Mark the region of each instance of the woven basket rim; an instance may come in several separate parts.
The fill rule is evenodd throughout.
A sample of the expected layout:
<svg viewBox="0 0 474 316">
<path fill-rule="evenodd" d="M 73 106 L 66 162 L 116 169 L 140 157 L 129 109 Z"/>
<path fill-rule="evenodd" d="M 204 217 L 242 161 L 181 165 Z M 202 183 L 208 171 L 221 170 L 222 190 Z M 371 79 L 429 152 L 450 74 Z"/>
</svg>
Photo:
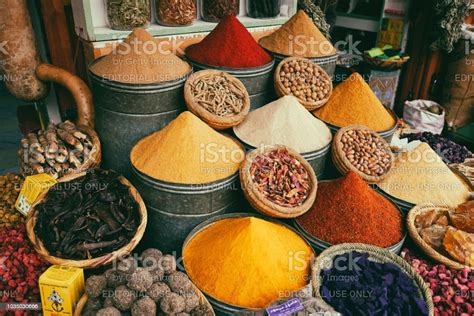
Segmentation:
<svg viewBox="0 0 474 316">
<path fill-rule="evenodd" d="M 345 174 L 350 171 L 354 171 L 366 181 L 370 183 L 375 183 L 382 180 L 388 176 L 393 167 L 394 163 L 394 156 L 391 150 L 389 145 L 382 136 L 376 132 L 363 125 L 349 125 L 351 126 L 344 127 L 338 130 L 336 134 L 332 143 L 332 156 L 335 166 L 341 173 Z M 352 130 L 366 130 L 371 132 L 372 136 L 377 138 L 383 142 L 385 151 L 390 155 L 390 165 L 387 171 L 383 174 L 379 176 L 373 176 L 366 174 L 355 167 L 347 158 L 344 154 L 342 148 L 343 145 L 341 141 L 343 135 L 347 132 Z"/>
<path fill-rule="evenodd" d="M 189 110 L 215 129 L 226 129 L 239 124 L 243 121 L 250 110 L 250 98 L 247 90 L 242 82 L 234 76 L 224 71 L 210 69 L 206 69 L 194 73 L 189 77 L 184 86 L 184 96 L 186 105 Z M 241 112 L 238 113 L 231 116 L 223 117 L 219 116 L 208 111 L 194 101 L 194 97 L 191 91 L 191 85 L 194 81 L 204 77 L 212 77 L 214 76 L 219 76 L 227 78 L 235 84 L 244 95 L 243 102 L 243 106 Z"/>
<path fill-rule="evenodd" d="M 411 266 L 411 265 L 399 256 L 392 253 L 385 249 L 378 247 L 360 243 L 345 243 L 330 247 L 321 253 L 316 259 L 311 269 L 311 278 L 313 285 L 314 296 L 323 299 L 320 293 L 321 282 L 320 281 L 320 274 L 325 263 L 332 262 L 332 258 L 335 256 L 355 251 L 369 254 L 369 258 L 375 259 L 376 262 L 392 263 L 396 265 L 413 280 L 414 284 L 418 288 L 420 296 L 425 300 L 428 308 L 428 316 L 434 316 L 434 304 L 433 304 L 431 292 L 424 280 Z"/>
<path fill-rule="evenodd" d="M 245 159 L 240 168 L 240 177 L 242 188 L 244 195 L 252 206 L 258 211 L 266 215 L 279 218 L 291 218 L 299 216 L 307 212 L 311 207 L 315 201 L 318 183 L 316 175 L 313 169 L 305 159 L 305 158 L 289 147 L 281 145 L 273 145 L 256 149 L 247 154 Z M 289 151 L 287 152 L 301 163 L 308 173 L 311 187 L 310 193 L 302 205 L 295 207 L 284 207 L 270 201 L 255 187 L 253 181 L 250 176 L 250 168 L 254 159 L 258 156 L 279 149 L 283 149 Z"/>
<path fill-rule="evenodd" d="M 40 195 L 32 206 L 26 220 L 26 224 L 27 234 L 35 250 L 40 256 L 53 265 L 59 265 L 68 267 L 85 268 L 94 268 L 108 264 L 117 258 L 129 254 L 138 245 L 144 234 L 147 223 L 147 210 L 144 202 L 141 196 L 134 186 L 123 176 L 119 176 L 119 181 L 123 184 L 128 187 L 129 193 L 137 203 L 141 221 L 134 236 L 127 244 L 112 252 L 95 258 L 78 260 L 61 258 L 51 255 L 42 242 L 36 235 L 34 230 L 37 222 L 37 207 L 47 196 L 49 189 L 40 194 Z M 86 175 L 86 171 L 81 173 L 68 175 L 58 180 L 58 182 L 68 182 Z"/>
<path fill-rule="evenodd" d="M 290 95 L 294 96 L 308 111 L 312 111 L 323 106 L 328 102 L 333 91 L 333 86 L 331 77 L 327 73 L 320 65 L 314 63 L 310 60 L 306 58 L 300 57 L 287 57 L 280 62 L 277 67 L 274 74 L 274 83 L 275 89 L 279 97 Z M 296 96 L 291 93 L 286 93 L 280 78 L 280 72 L 283 65 L 292 61 L 300 61 L 304 62 L 309 63 L 316 66 L 322 75 L 329 83 L 329 90 L 325 98 L 321 100 L 315 102 L 311 102 L 305 101 Z"/>
<path fill-rule="evenodd" d="M 406 220 L 408 231 L 410 236 L 417 245 L 422 251 L 432 259 L 451 268 L 458 270 L 465 268 L 474 268 L 469 266 L 458 262 L 445 256 L 433 248 L 421 238 L 416 228 L 415 223 L 416 216 L 428 211 L 432 210 L 445 212 L 449 212 L 453 208 L 446 206 L 438 206 L 434 204 L 428 203 L 417 205 L 410 210 L 407 216 Z"/>
</svg>

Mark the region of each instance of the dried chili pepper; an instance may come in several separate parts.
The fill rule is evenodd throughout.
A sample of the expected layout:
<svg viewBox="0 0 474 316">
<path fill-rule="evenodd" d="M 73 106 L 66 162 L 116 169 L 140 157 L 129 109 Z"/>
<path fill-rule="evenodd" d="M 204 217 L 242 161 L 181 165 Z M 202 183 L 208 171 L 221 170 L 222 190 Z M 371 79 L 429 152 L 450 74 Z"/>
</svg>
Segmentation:
<svg viewBox="0 0 474 316">
<path fill-rule="evenodd" d="M 250 170 L 250 174 L 252 179 L 256 185 L 258 190 L 268 199 L 272 202 L 281 206 L 288 207 L 294 207 L 302 205 L 310 193 L 310 180 L 309 175 L 304 166 L 285 149 L 277 149 L 267 153 L 257 156 L 252 163 Z"/>
</svg>

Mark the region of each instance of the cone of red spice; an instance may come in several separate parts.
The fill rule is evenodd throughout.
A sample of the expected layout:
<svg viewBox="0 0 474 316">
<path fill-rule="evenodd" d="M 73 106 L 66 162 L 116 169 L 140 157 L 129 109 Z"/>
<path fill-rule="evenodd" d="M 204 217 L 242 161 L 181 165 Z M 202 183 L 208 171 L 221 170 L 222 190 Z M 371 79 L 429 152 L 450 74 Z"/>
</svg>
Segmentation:
<svg viewBox="0 0 474 316">
<path fill-rule="evenodd" d="M 315 203 L 311 209 L 296 220 L 306 232 L 319 239 L 334 245 L 342 243 L 364 243 L 381 247 L 389 247 L 399 242 L 402 238 L 402 220 L 400 212 L 391 202 L 375 191 L 355 172 L 351 171 L 345 176 L 337 180 L 326 182 L 320 182 Z"/>
<path fill-rule="evenodd" d="M 190 47 L 186 53 L 191 60 L 202 64 L 213 66 L 217 66 L 229 68 L 252 68 L 262 66 L 271 62 L 272 58 L 255 40 L 242 23 L 234 16 L 229 16 L 220 22 L 211 33 L 210 33 L 199 43 Z"/>
</svg>

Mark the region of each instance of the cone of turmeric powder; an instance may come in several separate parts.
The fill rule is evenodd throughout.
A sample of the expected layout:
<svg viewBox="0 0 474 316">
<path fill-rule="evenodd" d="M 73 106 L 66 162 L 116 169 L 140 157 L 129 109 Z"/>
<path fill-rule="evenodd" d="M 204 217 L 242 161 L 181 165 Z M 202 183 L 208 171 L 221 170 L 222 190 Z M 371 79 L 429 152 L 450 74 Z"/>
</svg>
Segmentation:
<svg viewBox="0 0 474 316">
<path fill-rule="evenodd" d="M 314 111 L 314 115 L 325 122 L 341 128 L 351 125 L 363 125 L 375 131 L 380 132 L 389 130 L 394 127 L 396 123 L 396 119 L 384 105 L 379 100 L 370 87 L 358 73 L 354 73 L 334 89 L 330 99 L 324 106 Z"/>
<path fill-rule="evenodd" d="M 224 179 L 237 173 L 245 154 L 240 144 L 232 138 L 219 133 L 213 129 L 189 111 L 185 111 L 164 128 L 142 139 L 133 147 L 130 156 L 133 167 L 142 173 L 152 178 L 166 182 L 184 184 L 204 184 Z"/>
</svg>

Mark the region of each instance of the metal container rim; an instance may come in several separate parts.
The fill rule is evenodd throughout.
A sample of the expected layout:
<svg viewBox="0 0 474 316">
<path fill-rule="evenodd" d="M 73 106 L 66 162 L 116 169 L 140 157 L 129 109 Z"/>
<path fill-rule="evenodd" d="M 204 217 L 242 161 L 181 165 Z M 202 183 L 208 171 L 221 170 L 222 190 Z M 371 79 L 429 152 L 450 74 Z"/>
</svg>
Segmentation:
<svg viewBox="0 0 474 316">
<path fill-rule="evenodd" d="M 103 85 L 104 85 L 113 90 L 114 88 L 119 91 L 135 91 L 139 90 L 148 92 L 161 91 L 171 90 L 174 88 L 179 88 L 180 84 L 181 86 L 193 72 L 193 67 L 190 63 L 191 70 L 186 74 L 174 80 L 154 83 L 144 84 L 138 84 L 126 83 L 110 80 L 95 74 L 91 70 L 92 65 L 96 63 L 106 56 L 106 54 L 96 59 L 89 63 L 87 71 L 91 80 Z"/>
<path fill-rule="evenodd" d="M 331 141 L 326 145 L 316 150 L 302 153 L 298 153 L 302 156 L 307 160 L 313 158 L 317 158 L 324 155 L 325 154 L 330 150 L 332 142 L 332 138 Z M 244 141 L 239 138 L 235 133 L 235 131 L 234 130 L 234 134 L 237 139 L 241 142 L 246 150 L 246 151 L 250 151 L 258 148 L 251 145 L 250 145 Z M 270 145 L 266 144 L 263 146 L 275 146 L 280 144 L 278 144 Z M 291 146 L 284 145 L 282 145 L 287 147 L 292 148 Z"/>
<path fill-rule="evenodd" d="M 292 231 L 298 236 L 309 246 L 312 251 L 314 256 L 316 257 L 316 253 L 311 243 L 306 240 L 297 229 L 277 219 L 266 216 L 262 214 L 254 213 L 248 213 L 242 212 L 240 213 L 233 213 L 215 216 L 203 222 L 194 228 L 187 236 L 182 246 L 181 253 L 184 254 L 184 251 L 189 242 L 199 233 L 204 230 L 221 220 L 226 219 L 233 218 L 254 217 L 266 220 L 273 223 L 278 224 Z M 214 305 L 218 305 L 227 310 L 232 310 L 234 312 L 249 308 L 247 307 L 238 306 L 225 303 L 214 298 L 200 289 L 208 299 Z M 182 256 L 183 266 L 186 272 L 186 266 L 184 256 Z"/>
</svg>

